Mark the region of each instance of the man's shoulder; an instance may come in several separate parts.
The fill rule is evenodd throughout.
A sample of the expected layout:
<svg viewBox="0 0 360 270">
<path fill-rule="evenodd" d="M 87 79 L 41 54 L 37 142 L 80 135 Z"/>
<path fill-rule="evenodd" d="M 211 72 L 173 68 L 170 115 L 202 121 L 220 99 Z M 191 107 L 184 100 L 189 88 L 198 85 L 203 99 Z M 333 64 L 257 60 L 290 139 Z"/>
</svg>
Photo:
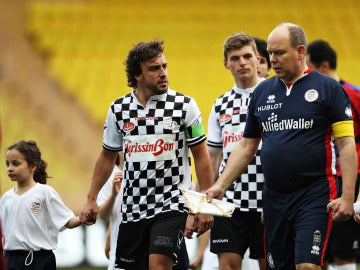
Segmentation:
<svg viewBox="0 0 360 270">
<path fill-rule="evenodd" d="M 341 80 L 340 81 L 341 83 L 344 88 L 349 90 L 354 91 L 358 93 L 360 96 L 360 87 L 353 84 L 347 81 Z"/>
<path fill-rule="evenodd" d="M 183 93 L 169 88 L 166 94 L 168 96 L 167 101 L 185 103 L 190 103 L 191 100 L 196 100 L 193 97 Z"/>
<path fill-rule="evenodd" d="M 230 88 L 232 89 L 227 90 L 217 98 L 216 99 L 215 101 L 219 101 L 225 98 L 226 97 L 227 97 L 231 96 L 235 94 L 234 88 Z"/>
<path fill-rule="evenodd" d="M 284 87 L 284 83 L 276 76 L 274 76 L 272 77 L 264 80 L 257 84 L 257 85 L 254 90 L 254 95 L 256 96 L 260 94 L 264 94 L 264 90 L 266 90 L 267 88 L 268 91 L 273 89 L 277 89 L 280 87 Z"/>
<path fill-rule="evenodd" d="M 128 93 L 124 95 L 117 98 L 113 101 L 113 104 L 120 104 L 124 102 L 125 101 L 130 102 L 130 99 L 132 95 L 132 93 Z"/>
</svg>

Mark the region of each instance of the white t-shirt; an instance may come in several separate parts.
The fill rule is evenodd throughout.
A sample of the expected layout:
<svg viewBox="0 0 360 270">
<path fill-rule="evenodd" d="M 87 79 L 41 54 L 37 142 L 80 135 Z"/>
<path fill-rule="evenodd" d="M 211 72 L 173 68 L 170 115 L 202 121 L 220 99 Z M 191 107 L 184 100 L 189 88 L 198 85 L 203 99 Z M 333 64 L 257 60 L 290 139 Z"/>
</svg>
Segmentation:
<svg viewBox="0 0 360 270">
<path fill-rule="evenodd" d="M 8 190 L 1 199 L 0 204 L 0 215 L 3 228 L 3 235 L 5 242 L 4 250 L 32 250 L 36 251 L 41 249 L 50 250 L 57 249 L 58 233 L 66 228 L 65 225 L 71 218 L 75 216 L 73 212 L 66 206 L 65 206 L 58 193 L 49 185 L 38 183 L 23 194 L 19 195 L 15 193 L 15 189 Z"/>
<path fill-rule="evenodd" d="M 122 218 L 121 212 L 121 208 L 123 189 L 123 185 L 121 185 L 121 188 L 115 200 L 114 204 L 110 218 L 110 224 L 111 228 L 110 235 L 110 249 L 108 269 L 111 270 L 115 269 L 115 257 L 119 226 L 121 222 Z M 111 175 L 100 191 L 97 197 L 97 202 L 99 206 L 103 204 L 107 199 L 110 195 L 112 191 L 113 180 L 116 173 L 121 171 L 116 165 L 113 170 Z"/>
</svg>

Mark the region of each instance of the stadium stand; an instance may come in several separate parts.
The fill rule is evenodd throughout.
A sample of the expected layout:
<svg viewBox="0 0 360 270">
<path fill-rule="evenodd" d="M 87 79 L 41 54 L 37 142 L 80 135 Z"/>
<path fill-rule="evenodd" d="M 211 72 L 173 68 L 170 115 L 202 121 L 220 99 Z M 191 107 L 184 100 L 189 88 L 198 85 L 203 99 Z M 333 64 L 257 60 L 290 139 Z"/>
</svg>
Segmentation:
<svg viewBox="0 0 360 270">
<path fill-rule="evenodd" d="M 0 1 L 0 102 L 1 110 L 0 117 L 2 128 L 2 139 L 0 162 L 4 167 L 0 170 L 1 190 L 4 191 L 13 186 L 6 175 L 4 156 L 4 148 L 10 144 L 21 138 L 37 140 L 42 147 L 45 155 L 49 156 L 49 173 L 54 179 L 51 183 L 64 196 L 64 201 L 78 213 L 81 209 L 85 196 L 84 186 L 88 186 L 95 158 L 101 145 L 99 141 L 102 131 L 102 127 L 93 123 L 89 117 L 83 112 L 74 99 L 64 94 L 58 83 L 46 74 L 46 68 L 38 52 L 34 50 L 24 32 L 25 24 L 24 18 L 27 1 Z"/>
<path fill-rule="evenodd" d="M 338 53 L 339 61 L 338 71 L 344 78 L 360 86 L 360 78 L 356 72 L 360 58 L 359 42 L 360 38 L 360 26 L 358 22 L 360 7 L 358 0 L 317 0 L 289 1 L 275 0 L 264 1 L 258 0 L 249 1 L 229 0 L 225 1 L 211 0 L 154 1 L 104 0 L 0 0 L 0 117 L 3 139 L 1 147 L 0 164 L 4 164 L 4 147 L 20 138 L 34 138 L 39 142 L 49 163 L 50 173 L 55 179 L 49 183 L 55 187 L 69 206 L 77 212 L 81 210 L 86 196 L 95 158 L 101 146 L 102 126 L 110 102 L 130 90 L 127 86 L 123 63 L 129 50 L 134 43 L 143 40 L 147 41 L 157 37 L 165 40 L 165 51 L 168 62 L 170 84 L 172 88 L 195 97 L 202 111 L 205 127 L 212 102 L 234 83 L 223 66 L 222 43 L 230 33 L 243 31 L 265 39 L 274 26 L 285 20 L 299 24 L 307 31 L 309 41 L 320 38 L 329 40 Z M 1 193 L 12 185 L 5 174 L 5 170 L 0 169 Z"/>
<path fill-rule="evenodd" d="M 243 2 L 236 0 L 221 2 L 214 0 L 155 1 L 79 0 L 18 0 L 10 1 L 0 0 L 2 28 L 0 51 L 1 83 L 10 91 L 15 91 L 32 105 L 27 108 L 34 111 L 41 116 L 39 123 L 47 127 L 48 137 L 56 138 L 67 152 L 76 157 L 79 168 L 83 168 L 85 177 L 90 177 L 92 164 L 100 144 L 101 130 L 109 104 L 115 98 L 129 91 L 126 82 L 123 63 L 132 44 L 142 40 L 148 40 L 159 37 L 165 40 L 165 50 L 169 65 L 170 87 L 195 97 L 203 114 L 205 126 L 212 101 L 228 88 L 232 86 L 232 82 L 222 64 L 222 42 L 230 33 L 243 31 L 266 39 L 267 35 L 275 25 L 283 21 L 291 21 L 302 25 L 307 33 L 310 41 L 316 38 L 328 39 L 338 51 L 340 61 L 338 69 L 342 76 L 356 84 L 360 84 L 359 78 L 355 72 L 360 57 L 356 42 L 360 37 L 360 31 L 357 17 L 360 7 L 356 0 L 346 0 L 341 2 L 341 9 L 337 1 L 315 0 L 303 0 L 300 7 L 298 1 L 290 0 L 285 6 L 281 0 Z"/>
<path fill-rule="evenodd" d="M 27 10 L 27 30 L 29 34 L 36 37 L 36 45 L 40 52 L 50 56 L 49 63 L 50 73 L 57 78 L 70 95 L 74 96 L 89 115 L 98 123 L 102 123 L 109 103 L 116 97 L 128 91 L 122 64 L 128 50 L 133 43 L 158 37 L 165 39 L 166 50 L 169 61 L 170 79 L 187 91 L 196 91 L 201 107 L 208 111 L 207 100 L 202 103 L 203 95 L 211 87 L 214 99 L 228 81 L 225 73 L 221 73 L 221 45 L 225 36 L 231 32 L 244 31 L 265 38 L 273 26 L 283 21 L 290 21 L 301 24 L 309 34 L 309 39 L 319 37 L 331 40 L 341 55 L 344 77 L 354 66 L 352 59 L 354 44 L 349 43 L 349 35 L 355 40 L 359 35 L 359 28 L 354 15 L 359 8 L 358 2 L 349 0 L 342 2 L 341 9 L 337 9 L 338 4 L 333 1 L 303 1 L 300 8 L 297 1 L 288 1 L 285 6 L 282 1 L 252 1 L 245 4 L 235 0 L 221 2 L 214 0 L 183 1 L 179 2 L 145 1 L 94 1 L 31 1 Z"/>
<path fill-rule="evenodd" d="M 243 31 L 265 38 L 274 26 L 283 21 L 291 21 L 302 25 L 307 33 L 310 41 L 316 38 L 328 39 L 338 51 L 340 62 L 338 69 L 342 76 L 356 84 L 360 84 L 359 78 L 355 72 L 360 57 L 356 42 L 360 37 L 360 27 L 357 22 L 360 6 L 356 0 L 346 0 L 341 2 L 341 9 L 337 1 L 320 0 L 316 1 L 306 0 L 301 3 L 291 0 L 285 6 L 281 0 L 243 2 L 236 0 L 221 2 L 214 0 L 155 1 L 77 0 L 18 0 L 10 1 L 0 0 L 1 5 L 0 52 L 0 75 L 1 91 L 15 92 L 30 105 L 21 107 L 18 111 L 35 111 L 38 119 L 37 125 L 46 127 L 44 131 L 49 138 L 54 138 L 70 156 L 75 158 L 78 169 L 83 171 L 82 183 L 87 185 L 91 174 L 93 161 L 99 148 L 102 125 L 110 102 L 117 97 L 129 91 L 126 82 L 123 63 L 128 51 L 134 43 L 159 37 L 165 40 L 165 50 L 169 65 L 170 87 L 195 97 L 203 114 L 205 126 L 212 101 L 228 88 L 232 86 L 232 82 L 222 64 L 222 44 L 225 37 L 234 32 Z M 4 134 L 4 138 L 10 133 L 13 139 L 11 126 Z M 58 161 L 59 166 L 66 162 L 66 158 Z M 9 118 L 2 113 L 3 120 Z"/>
</svg>

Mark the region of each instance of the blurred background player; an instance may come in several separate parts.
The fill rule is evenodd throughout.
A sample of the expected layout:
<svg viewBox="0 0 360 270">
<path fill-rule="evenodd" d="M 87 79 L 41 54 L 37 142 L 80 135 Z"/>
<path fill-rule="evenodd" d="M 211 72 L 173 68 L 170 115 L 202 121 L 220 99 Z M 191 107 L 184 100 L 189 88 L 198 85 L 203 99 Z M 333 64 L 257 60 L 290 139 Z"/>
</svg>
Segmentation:
<svg viewBox="0 0 360 270">
<path fill-rule="evenodd" d="M 210 231 L 205 233 L 199 237 L 197 250 L 196 255 L 190 265 L 191 269 L 195 269 L 202 264 L 202 269 L 214 270 L 219 269 L 218 259 L 214 253 L 210 252 Z M 259 54 L 259 62 L 258 66 L 257 73 L 259 77 L 267 78 L 270 73 L 271 65 L 268 52 L 267 51 L 267 42 L 263 39 L 257 37 L 253 37 Z M 242 267 L 245 269 L 252 269 L 248 267 L 253 267 L 253 269 L 259 268 L 255 266 L 251 260 L 250 261 L 245 257 L 249 254 L 247 250 L 242 262 Z"/>
<path fill-rule="evenodd" d="M 308 66 L 336 80 L 342 85 L 349 97 L 351 105 L 354 127 L 354 131 L 359 165 L 360 165 L 360 87 L 354 85 L 340 78 L 336 71 L 337 65 L 337 56 L 336 52 L 326 40 L 316 40 L 308 44 L 307 57 Z M 334 265 L 334 269 L 349 270 L 356 270 L 356 258 L 359 254 L 360 225 L 352 218 L 344 222 L 334 222 L 331 233 L 326 254 L 326 260 Z M 360 166 L 358 167 L 358 174 L 355 193 L 355 197 L 356 199 L 359 191 L 360 175 Z M 341 187 L 341 172 L 338 168 L 338 174 L 340 182 L 339 187 Z"/>
<path fill-rule="evenodd" d="M 108 266 L 108 270 L 112 270 L 115 269 L 115 258 L 116 246 L 118 234 L 118 229 L 121 222 L 122 185 L 123 174 L 122 170 L 123 166 L 123 159 L 120 152 L 116 158 L 115 165 L 110 177 L 100 191 L 97 197 L 97 202 L 99 206 L 99 217 L 108 223 L 108 229 L 106 235 L 106 239 L 105 254 L 109 261 Z"/>
<path fill-rule="evenodd" d="M 263 39 L 257 37 L 253 37 L 255 41 L 258 53 L 259 53 L 260 59 L 259 58 L 258 72 L 257 72 L 259 77 L 267 78 L 269 76 L 271 68 L 271 65 L 269 55 L 267 51 L 267 42 Z"/>
</svg>

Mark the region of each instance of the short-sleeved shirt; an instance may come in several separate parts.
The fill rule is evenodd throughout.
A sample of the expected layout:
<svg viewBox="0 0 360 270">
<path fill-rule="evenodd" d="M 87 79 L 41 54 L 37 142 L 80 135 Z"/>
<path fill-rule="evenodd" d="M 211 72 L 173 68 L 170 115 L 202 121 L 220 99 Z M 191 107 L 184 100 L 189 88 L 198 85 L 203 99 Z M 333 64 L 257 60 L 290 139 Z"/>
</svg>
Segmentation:
<svg viewBox="0 0 360 270">
<path fill-rule="evenodd" d="M 262 137 L 261 162 L 265 177 L 265 185 L 275 191 L 287 193 L 297 190 L 310 184 L 317 180 L 336 175 L 336 159 L 332 137 L 332 124 L 338 122 L 352 120 L 350 103 L 345 91 L 338 82 L 315 71 L 311 71 L 300 78 L 292 85 L 288 87 L 282 80 L 276 77 L 263 81 L 255 90 L 249 106 L 249 112 L 244 137 L 253 138 Z"/>
<path fill-rule="evenodd" d="M 57 249 L 58 233 L 65 229 L 65 225 L 75 214 L 66 206 L 65 206 L 57 192 L 51 186 L 38 183 L 22 195 L 16 194 L 14 189 L 7 191 L 3 196 L 0 202 L 0 214 L 3 227 L 3 236 L 5 240 L 5 250 L 32 250 L 36 251 L 41 249 L 50 250 Z"/>
<path fill-rule="evenodd" d="M 218 98 L 213 105 L 209 118 L 208 125 L 208 146 L 218 148 L 222 148 L 223 153 L 222 155 L 223 159 L 219 169 L 219 176 L 223 171 L 227 161 L 232 151 L 236 145 L 242 138 L 245 126 L 249 103 L 255 87 L 246 89 L 240 89 L 235 86 Z M 262 212 L 262 190 L 264 178 L 260 161 L 260 147 L 254 159 L 249 164 L 247 170 L 227 189 L 223 200 L 234 203 L 242 211 L 253 211 Z"/>
<path fill-rule="evenodd" d="M 190 188 L 192 184 L 189 148 L 206 140 L 200 112 L 194 99 L 169 89 L 166 93 L 153 96 L 147 101 L 146 108 L 142 106 L 135 96 L 134 91 L 116 100 L 111 104 L 105 124 L 103 140 L 103 147 L 108 150 L 119 151 L 124 150 L 124 188 L 122 210 L 123 222 L 134 221 L 153 217 L 160 213 L 173 210 L 182 212 L 186 211 L 183 198 L 180 191 L 181 188 Z"/>
</svg>

